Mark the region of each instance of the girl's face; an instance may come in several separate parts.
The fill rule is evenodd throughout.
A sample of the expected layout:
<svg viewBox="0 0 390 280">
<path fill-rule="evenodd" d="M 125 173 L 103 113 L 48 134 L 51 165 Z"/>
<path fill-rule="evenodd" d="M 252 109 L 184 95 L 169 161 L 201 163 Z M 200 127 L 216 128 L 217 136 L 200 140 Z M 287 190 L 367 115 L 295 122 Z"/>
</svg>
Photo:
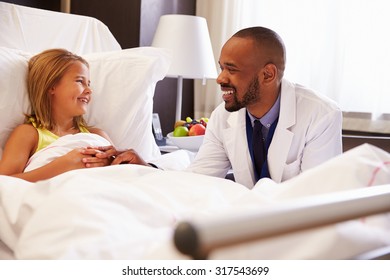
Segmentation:
<svg viewBox="0 0 390 280">
<path fill-rule="evenodd" d="M 71 117 L 81 116 L 87 112 L 87 106 L 91 99 L 91 95 L 92 91 L 90 87 L 89 70 L 86 65 L 79 61 L 75 61 L 68 69 L 60 80 L 50 91 L 54 116 Z"/>
</svg>

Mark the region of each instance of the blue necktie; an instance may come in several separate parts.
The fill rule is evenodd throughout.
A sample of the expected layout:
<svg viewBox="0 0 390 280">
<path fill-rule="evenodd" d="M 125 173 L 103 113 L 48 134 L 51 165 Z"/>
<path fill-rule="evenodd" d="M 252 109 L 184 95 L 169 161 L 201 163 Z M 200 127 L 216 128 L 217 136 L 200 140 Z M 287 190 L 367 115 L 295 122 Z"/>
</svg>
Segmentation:
<svg viewBox="0 0 390 280">
<path fill-rule="evenodd" d="M 259 120 L 255 120 L 254 123 L 252 139 L 253 151 L 254 161 L 255 167 L 259 176 L 260 177 L 261 177 L 262 169 L 265 159 L 265 154 L 264 139 L 262 133 L 262 125 Z"/>
</svg>

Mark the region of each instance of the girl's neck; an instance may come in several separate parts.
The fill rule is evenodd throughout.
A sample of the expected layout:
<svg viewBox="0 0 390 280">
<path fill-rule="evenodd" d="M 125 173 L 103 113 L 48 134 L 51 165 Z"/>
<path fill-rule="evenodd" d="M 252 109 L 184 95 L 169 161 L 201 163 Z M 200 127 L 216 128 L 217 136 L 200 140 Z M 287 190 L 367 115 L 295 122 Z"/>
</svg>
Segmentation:
<svg viewBox="0 0 390 280">
<path fill-rule="evenodd" d="M 79 128 L 74 127 L 74 123 L 72 119 L 71 121 L 69 121 L 61 123 L 56 123 L 56 124 L 51 131 L 53 133 L 59 136 L 63 136 L 65 135 L 78 133 L 80 132 Z"/>
</svg>

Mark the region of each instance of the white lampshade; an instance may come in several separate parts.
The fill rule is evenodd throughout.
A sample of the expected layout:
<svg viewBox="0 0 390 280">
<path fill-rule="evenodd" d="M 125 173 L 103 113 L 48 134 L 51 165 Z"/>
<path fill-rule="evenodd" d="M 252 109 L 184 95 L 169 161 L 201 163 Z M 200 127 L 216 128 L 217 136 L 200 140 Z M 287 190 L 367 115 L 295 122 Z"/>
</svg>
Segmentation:
<svg viewBox="0 0 390 280">
<path fill-rule="evenodd" d="M 216 67 L 211 43 L 207 25 L 206 19 L 202 17 L 187 15 L 171 14 L 173 15 L 164 15 L 160 17 L 159 23 L 153 39 L 152 46 L 157 47 L 171 49 L 173 56 L 171 65 L 167 75 L 169 77 L 176 77 L 180 76 L 184 78 L 197 79 L 215 79 L 217 75 Z"/>
<path fill-rule="evenodd" d="M 202 79 L 205 83 L 205 79 L 215 79 L 217 76 L 217 72 L 212 47 L 207 25 L 206 19 L 202 17 L 187 15 L 171 14 L 173 15 L 165 15 L 161 16 L 153 39 L 152 46 L 155 47 L 170 49 L 172 52 L 172 60 L 170 68 L 167 73 L 167 77 L 177 77 L 176 120 L 181 119 L 182 91 L 183 78 L 196 79 Z"/>
</svg>

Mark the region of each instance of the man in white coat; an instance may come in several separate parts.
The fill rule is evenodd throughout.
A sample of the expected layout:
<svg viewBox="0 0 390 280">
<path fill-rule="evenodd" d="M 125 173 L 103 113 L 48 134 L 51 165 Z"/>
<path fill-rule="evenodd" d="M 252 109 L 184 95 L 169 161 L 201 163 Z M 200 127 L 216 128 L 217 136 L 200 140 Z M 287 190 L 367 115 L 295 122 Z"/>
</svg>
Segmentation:
<svg viewBox="0 0 390 280">
<path fill-rule="evenodd" d="M 224 104 L 217 107 L 210 116 L 204 140 L 195 159 L 186 170 L 192 172 L 225 178 L 229 170 L 233 171 L 235 181 L 251 189 L 262 178 L 270 178 L 276 182 L 282 182 L 324 162 L 342 152 L 342 113 L 335 103 L 311 90 L 290 82 L 283 78 L 285 66 L 285 48 L 282 39 L 272 30 L 262 27 L 253 27 L 241 30 L 232 36 L 222 48 L 219 61 L 221 72 L 217 79 L 223 93 Z M 134 150 L 116 151 L 114 147 L 98 147 L 102 152 L 95 157 L 113 157 L 112 164 L 129 163 L 148 165 Z M 262 125 L 262 141 L 265 159 L 255 162 L 257 155 L 252 147 L 253 137 L 253 122 L 258 119 Z"/>
<path fill-rule="evenodd" d="M 216 80 L 221 87 L 224 102 L 214 110 L 210 117 L 203 143 L 188 171 L 224 178 L 231 169 L 233 172 L 235 181 L 249 188 L 253 187 L 260 178 L 267 177 L 277 182 L 282 182 L 324 162 L 342 152 L 342 113 L 334 102 L 302 86 L 290 82 L 283 78 L 285 66 L 285 48 L 282 39 L 272 30 L 261 27 L 254 27 L 241 30 L 232 36 L 222 48 L 219 61 L 221 72 Z M 253 152 L 250 139 L 252 134 L 253 122 L 257 118 L 263 126 L 262 133 L 265 140 L 266 159 L 260 172 L 255 170 L 253 160 Z"/>
</svg>

